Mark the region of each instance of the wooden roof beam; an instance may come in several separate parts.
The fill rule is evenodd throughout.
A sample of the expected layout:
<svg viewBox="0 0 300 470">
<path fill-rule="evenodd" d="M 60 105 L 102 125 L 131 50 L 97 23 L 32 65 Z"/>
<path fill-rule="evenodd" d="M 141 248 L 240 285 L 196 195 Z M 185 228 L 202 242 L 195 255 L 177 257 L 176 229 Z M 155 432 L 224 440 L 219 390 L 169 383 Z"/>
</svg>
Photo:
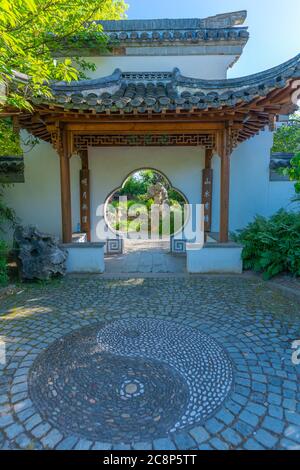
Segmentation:
<svg viewBox="0 0 300 470">
<path fill-rule="evenodd" d="M 93 134 L 110 131 L 115 132 L 143 132 L 150 131 L 148 132 L 156 131 L 161 132 L 165 131 L 174 132 L 192 132 L 194 131 L 199 132 L 220 130 L 224 129 L 224 123 L 220 122 L 196 122 L 198 121 L 190 122 L 136 122 L 125 122 L 121 123 L 119 122 L 77 123 L 67 123 L 66 126 L 67 130 L 78 132 L 89 132 Z"/>
</svg>

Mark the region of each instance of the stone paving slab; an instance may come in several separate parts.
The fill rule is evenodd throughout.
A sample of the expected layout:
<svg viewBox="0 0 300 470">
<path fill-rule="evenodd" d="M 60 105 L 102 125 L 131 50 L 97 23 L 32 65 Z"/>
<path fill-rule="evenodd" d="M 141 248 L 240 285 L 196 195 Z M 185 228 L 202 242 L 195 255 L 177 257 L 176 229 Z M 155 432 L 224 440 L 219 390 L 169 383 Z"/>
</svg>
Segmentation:
<svg viewBox="0 0 300 470">
<path fill-rule="evenodd" d="M 120 448 L 195 449 L 300 449 L 300 366 L 292 363 L 292 342 L 300 339 L 300 302 L 286 295 L 279 289 L 258 279 L 245 276 L 175 276 L 171 278 L 163 277 L 109 279 L 98 277 L 67 278 L 60 282 L 37 285 L 24 285 L 24 291 L 1 300 L 0 311 L 0 337 L 6 346 L 6 363 L 0 363 L 0 448 L 5 449 L 83 449 Z M 182 328 L 192 328 L 216 341 L 225 351 L 233 365 L 233 385 L 221 405 L 205 420 L 176 434 L 171 432 L 158 436 L 151 442 L 121 442 L 113 445 L 109 442 L 91 439 L 83 433 L 72 433 L 70 425 L 63 420 L 55 425 L 40 412 L 28 386 L 28 377 L 39 356 L 56 341 L 68 334 L 93 325 L 107 325 L 111 322 L 127 319 L 135 320 L 150 319 L 172 322 Z M 81 413 L 79 408 L 73 412 Z"/>
<path fill-rule="evenodd" d="M 186 256 L 177 256 L 170 253 L 170 240 L 160 241 L 136 240 L 125 240 L 124 245 L 125 246 L 124 253 L 112 256 L 107 256 L 105 259 L 105 271 L 109 274 L 118 274 L 123 273 L 128 274 L 139 273 L 139 275 L 143 275 L 146 273 L 153 273 L 157 274 L 162 273 L 182 273 L 186 272 Z"/>
</svg>

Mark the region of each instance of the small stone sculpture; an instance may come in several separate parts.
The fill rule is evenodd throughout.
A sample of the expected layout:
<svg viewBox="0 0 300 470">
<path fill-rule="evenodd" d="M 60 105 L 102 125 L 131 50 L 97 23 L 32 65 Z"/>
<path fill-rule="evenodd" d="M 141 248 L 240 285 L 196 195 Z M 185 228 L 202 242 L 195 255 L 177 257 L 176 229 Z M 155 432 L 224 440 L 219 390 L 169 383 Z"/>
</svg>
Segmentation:
<svg viewBox="0 0 300 470">
<path fill-rule="evenodd" d="M 18 257 L 20 277 L 24 280 L 48 280 L 52 277 L 60 275 L 65 275 L 66 270 L 65 263 L 68 255 L 66 250 L 60 246 L 57 239 L 51 235 L 40 232 L 36 227 L 32 226 L 26 227 L 18 226 L 15 231 L 14 236 L 14 240 L 15 246 L 18 251 Z"/>
<path fill-rule="evenodd" d="M 153 198 L 154 202 L 154 204 L 160 205 L 165 204 L 169 204 L 168 195 L 168 194 L 167 190 L 162 183 L 159 182 L 149 187 L 148 192 L 149 197 Z"/>
</svg>

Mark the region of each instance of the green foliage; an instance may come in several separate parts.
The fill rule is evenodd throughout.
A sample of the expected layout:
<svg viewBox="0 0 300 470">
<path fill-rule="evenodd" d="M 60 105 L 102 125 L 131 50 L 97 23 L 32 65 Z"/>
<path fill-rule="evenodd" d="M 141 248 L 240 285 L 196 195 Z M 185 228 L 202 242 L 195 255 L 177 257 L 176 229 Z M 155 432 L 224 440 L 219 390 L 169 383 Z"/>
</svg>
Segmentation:
<svg viewBox="0 0 300 470">
<path fill-rule="evenodd" d="M 264 279 L 268 279 L 282 272 L 290 272 L 296 276 L 300 276 L 300 213 L 281 210 L 269 219 L 259 216 L 243 230 L 238 233 L 235 237 L 236 241 L 242 243 L 244 247 L 242 255 L 245 269 L 250 269 L 258 272 L 262 272 Z"/>
<path fill-rule="evenodd" d="M 290 163 L 290 167 L 281 169 L 281 173 L 284 175 L 289 177 L 291 181 L 295 181 L 295 192 L 297 196 L 292 200 L 297 202 L 300 198 L 300 152 L 299 152 L 291 159 Z"/>
<path fill-rule="evenodd" d="M 294 153 L 295 155 L 290 162 L 290 167 L 284 168 L 279 169 L 278 172 L 284 175 L 289 177 L 290 180 L 295 182 L 295 189 L 296 197 L 291 201 L 300 201 L 300 117 L 298 113 L 290 117 L 290 122 L 286 125 L 281 126 L 274 134 L 274 144 L 272 150 L 274 152 L 279 152 Z"/>
<path fill-rule="evenodd" d="M 175 190 L 171 188 L 171 189 L 168 190 L 168 195 L 170 202 L 172 202 L 174 205 L 176 202 L 179 203 L 181 205 L 185 204 L 186 202 L 184 198 L 180 193 Z"/>
<path fill-rule="evenodd" d="M 148 231 L 150 234 L 151 226 L 151 219 L 150 215 L 151 207 L 155 202 L 149 195 L 148 191 L 151 186 L 157 183 L 161 183 L 167 190 L 170 209 L 170 215 L 160 215 L 159 230 L 159 235 L 169 235 L 181 228 L 184 221 L 184 212 L 183 208 L 185 201 L 182 195 L 172 188 L 164 176 L 154 170 L 149 169 L 136 172 L 127 179 L 122 189 L 114 193 L 113 197 L 110 201 L 113 207 L 119 211 L 119 219 L 118 223 L 114 218 L 114 213 L 110 219 L 111 225 L 116 230 L 133 232 L 140 231 Z M 128 201 L 119 201 L 119 196 L 126 196 Z"/>
<path fill-rule="evenodd" d="M 7 284 L 8 282 L 7 262 L 7 248 L 6 244 L 2 241 L 0 239 L 0 286 L 3 286 Z"/>
<path fill-rule="evenodd" d="M 143 195 L 147 193 L 148 187 L 147 183 L 143 178 L 139 179 L 132 176 L 127 179 L 127 180 L 122 188 L 119 193 L 120 197 L 125 195 L 133 197 L 134 196 L 138 196 Z"/>
<path fill-rule="evenodd" d="M 20 139 L 18 135 L 13 131 L 12 123 L 10 119 L 0 119 L 0 156 L 15 156 L 22 155 L 22 151 L 20 143 Z"/>
<path fill-rule="evenodd" d="M 272 149 L 272 153 L 273 152 L 296 153 L 300 148 L 300 116 L 296 114 L 290 117 L 290 122 L 286 125 L 282 125 L 274 134 L 274 141 Z"/>
<path fill-rule="evenodd" d="M 133 197 L 136 201 L 140 201 L 148 204 L 149 198 L 148 194 L 149 187 L 153 185 L 158 183 L 162 183 L 167 190 L 169 200 L 177 201 L 179 203 L 184 205 L 185 201 L 181 194 L 172 188 L 170 186 L 168 182 L 165 177 L 160 174 L 156 171 L 148 169 L 150 170 L 143 170 L 135 173 L 128 178 L 123 187 L 118 194 L 118 196 L 122 196 Z"/>
<path fill-rule="evenodd" d="M 78 49 L 88 43 L 98 48 L 107 48 L 107 38 L 102 29 L 102 27 L 93 20 L 118 19 L 123 17 L 127 6 L 123 0 L 9 0 L 0 0 L 0 85 L 2 91 L 4 83 L 8 89 L 8 95 L 5 104 L 20 108 L 31 108 L 28 100 L 29 96 L 52 96 L 48 85 L 50 80 L 75 80 L 85 77 L 87 71 L 96 69 L 94 65 L 85 59 L 78 57 Z M 12 87 L 12 79 L 15 71 L 27 74 L 30 78 L 30 83 L 24 83 L 20 79 L 16 88 Z M 0 102 L 5 100 L 2 95 Z"/>
<path fill-rule="evenodd" d="M 10 208 L 5 204 L 3 194 L 3 188 L 5 186 L 0 187 L 0 233 L 5 231 L 6 226 L 14 226 L 16 222 L 16 215 L 13 209 Z"/>
<path fill-rule="evenodd" d="M 156 172 L 152 170 L 142 170 L 135 173 L 128 178 L 125 183 L 119 194 L 122 195 L 141 197 L 141 196 L 146 195 L 150 186 L 159 182 L 163 183 L 166 188 L 167 182 L 163 176 Z"/>
</svg>

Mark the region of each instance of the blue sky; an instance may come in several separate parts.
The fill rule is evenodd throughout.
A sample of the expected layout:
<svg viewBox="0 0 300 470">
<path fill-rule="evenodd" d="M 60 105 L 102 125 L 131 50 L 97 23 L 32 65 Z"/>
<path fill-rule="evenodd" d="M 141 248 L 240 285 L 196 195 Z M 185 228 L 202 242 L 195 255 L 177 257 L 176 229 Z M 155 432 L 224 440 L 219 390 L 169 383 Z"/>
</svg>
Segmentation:
<svg viewBox="0 0 300 470">
<path fill-rule="evenodd" d="M 245 25 L 249 27 L 250 38 L 242 56 L 233 68 L 229 70 L 228 77 L 233 77 L 246 75 L 264 70 L 279 64 L 293 57 L 300 52 L 300 0 L 125 0 L 130 6 L 127 13 L 128 19 L 167 18 L 200 18 L 226 12 L 242 10 L 248 10 L 248 16 Z"/>
</svg>

